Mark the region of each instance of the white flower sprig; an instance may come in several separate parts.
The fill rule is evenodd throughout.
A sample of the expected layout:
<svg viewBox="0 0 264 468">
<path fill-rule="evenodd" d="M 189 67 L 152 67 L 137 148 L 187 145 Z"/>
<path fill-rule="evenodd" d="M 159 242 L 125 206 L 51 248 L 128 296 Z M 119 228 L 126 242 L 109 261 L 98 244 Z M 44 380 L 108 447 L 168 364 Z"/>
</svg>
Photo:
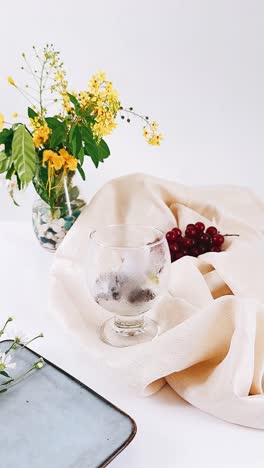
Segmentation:
<svg viewBox="0 0 264 468">
<path fill-rule="evenodd" d="M 16 363 L 13 359 L 13 357 L 10 353 L 11 351 L 18 352 L 26 346 L 34 341 L 39 338 L 45 336 L 41 333 L 30 340 L 23 332 L 19 331 L 15 331 L 7 333 L 8 324 L 13 321 L 13 317 L 9 317 L 0 331 L 0 339 L 3 335 L 7 335 L 12 342 L 8 349 L 3 352 L 0 351 L 0 377 L 2 377 L 3 383 L 0 379 L 0 393 L 4 393 L 10 388 L 16 385 L 22 381 L 27 375 L 35 370 L 39 370 L 44 366 L 44 362 L 43 358 L 39 358 L 30 368 L 16 377 L 12 377 L 10 374 L 10 370 L 14 370 L 16 367 Z"/>
</svg>

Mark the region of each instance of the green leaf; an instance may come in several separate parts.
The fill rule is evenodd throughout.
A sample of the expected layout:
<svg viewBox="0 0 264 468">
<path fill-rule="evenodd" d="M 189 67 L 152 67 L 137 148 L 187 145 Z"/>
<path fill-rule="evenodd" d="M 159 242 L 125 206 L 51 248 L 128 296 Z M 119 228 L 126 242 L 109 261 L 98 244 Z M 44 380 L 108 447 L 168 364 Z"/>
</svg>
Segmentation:
<svg viewBox="0 0 264 468">
<path fill-rule="evenodd" d="M 0 173 L 3 173 L 8 171 L 11 159 L 9 156 L 8 158 L 5 152 L 0 152 Z"/>
<path fill-rule="evenodd" d="M 28 117 L 32 119 L 34 119 L 38 115 L 32 108 L 28 107 Z"/>
<path fill-rule="evenodd" d="M 78 157 L 80 151 L 82 147 L 82 139 L 79 127 L 77 127 L 79 126 L 74 124 L 71 129 L 70 131 L 69 138 L 70 143 L 72 147 L 72 152 L 75 157 Z"/>
<path fill-rule="evenodd" d="M 83 116 L 86 122 L 90 125 L 94 123 L 95 121 L 95 117 L 90 115 L 93 109 L 91 108 L 93 107 L 86 109 L 85 110 L 85 115 Z M 87 116 L 86 114 L 87 112 L 88 114 Z"/>
<path fill-rule="evenodd" d="M 0 375 L 3 375 L 5 377 L 10 378 L 9 374 L 7 372 L 3 371 L 2 372 L 1 370 Z"/>
<path fill-rule="evenodd" d="M 85 173 L 80 164 L 77 165 L 77 170 L 78 170 L 81 176 L 84 181 L 86 180 Z"/>
<path fill-rule="evenodd" d="M 110 152 L 108 147 L 106 143 L 102 140 L 100 140 L 102 141 L 98 144 L 94 142 L 87 142 L 85 145 L 85 150 L 87 155 L 91 157 L 96 167 L 98 167 L 99 163 L 102 162 L 109 156 Z"/>
<path fill-rule="evenodd" d="M 81 129 L 81 134 L 83 139 L 85 143 L 95 143 L 93 137 L 92 131 L 88 127 L 84 126 L 82 126 Z"/>
<path fill-rule="evenodd" d="M 85 154 L 86 154 L 91 157 L 92 160 L 96 168 L 98 167 L 99 163 L 99 161 L 97 149 L 96 149 L 94 144 L 90 143 L 87 142 L 85 145 Z"/>
<path fill-rule="evenodd" d="M 67 93 L 70 100 L 73 104 L 75 108 L 75 110 L 79 109 L 79 103 L 75 96 L 71 95 L 73 94 Z"/>
<path fill-rule="evenodd" d="M 65 127 L 56 127 L 52 132 L 50 142 L 50 147 L 51 149 L 55 149 L 58 146 L 64 143 L 66 139 L 67 135 L 67 133 Z"/>
<path fill-rule="evenodd" d="M 3 144 L 5 145 L 5 153 L 9 156 L 11 152 L 13 135 L 14 135 L 14 131 L 11 127 L 10 129 L 4 129 L 0 134 L 0 145 Z"/>
<path fill-rule="evenodd" d="M 84 159 L 84 149 L 82 145 L 81 148 L 79 152 L 77 157 L 78 157 L 79 160 L 81 165 L 83 165 Z"/>
<path fill-rule="evenodd" d="M 3 393 L 7 391 L 7 389 L 2 389 L 4 390 L 0 390 L 0 393 Z"/>
<path fill-rule="evenodd" d="M 59 120 L 55 117 L 48 117 L 45 119 L 48 126 L 49 128 L 54 131 L 55 130 L 58 128 L 62 128 L 61 129 L 66 131 L 64 123 Z"/>
<path fill-rule="evenodd" d="M 31 136 L 26 129 L 24 125 L 20 125 L 15 132 L 12 143 L 12 159 L 13 163 L 21 182 L 23 188 L 27 186 L 31 181 L 34 175 L 36 166 L 36 154 L 34 144 Z"/>
<path fill-rule="evenodd" d="M 73 186 L 69 191 L 69 195 L 70 201 L 73 201 L 77 199 L 80 193 L 78 188 L 77 186 Z"/>
<path fill-rule="evenodd" d="M 13 163 L 12 163 L 8 170 L 6 174 L 6 178 L 7 180 L 11 180 L 11 179 L 15 172 L 15 168 Z"/>
<path fill-rule="evenodd" d="M 99 159 L 102 160 L 106 159 L 110 154 L 110 150 L 108 146 L 104 140 L 101 140 L 98 146 L 98 149 Z"/>
<path fill-rule="evenodd" d="M 4 131 L 3 129 L 1 133 L 0 131 L 0 144 L 6 144 L 7 140 L 8 140 L 13 137 L 13 133 L 14 133 L 12 129 L 4 129 Z"/>
</svg>

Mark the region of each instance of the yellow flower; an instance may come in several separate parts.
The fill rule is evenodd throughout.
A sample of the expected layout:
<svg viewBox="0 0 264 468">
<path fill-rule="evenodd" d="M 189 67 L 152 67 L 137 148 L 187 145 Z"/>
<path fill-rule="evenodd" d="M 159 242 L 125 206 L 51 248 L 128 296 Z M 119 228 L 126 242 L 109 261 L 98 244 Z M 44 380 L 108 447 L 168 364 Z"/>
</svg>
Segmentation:
<svg viewBox="0 0 264 468">
<path fill-rule="evenodd" d="M 36 130 L 38 128 L 42 126 L 42 124 L 40 120 L 40 118 L 41 117 L 37 116 L 33 118 L 28 119 L 30 120 L 30 124 L 33 129 Z"/>
<path fill-rule="evenodd" d="M 100 70 L 99 70 L 97 74 L 96 73 L 96 78 L 100 81 L 106 81 L 106 73 Z"/>
<path fill-rule="evenodd" d="M 0 113 L 0 132 L 2 130 L 4 123 L 4 117 L 2 113 Z"/>
<path fill-rule="evenodd" d="M 147 127 L 143 127 L 143 134 L 144 138 L 147 138 L 149 134 L 149 131 L 145 128 Z"/>
<path fill-rule="evenodd" d="M 88 107 L 91 103 L 91 97 L 89 93 L 90 92 L 85 91 L 81 91 L 83 92 L 80 92 L 78 98 L 80 105 L 83 109 Z"/>
<path fill-rule="evenodd" d="M 161 133 L 156 133 L 158 128 L 158 123 L 155 121 L 153 121 L 152 124 L 149 124 L 149 129 L 148 129 L 145 127 L 143 127 L 143 136 L 149 144 L 155 146 L 159 146 L 161 141 L 162 139 L 163 141 L 163 137 Z"/>
<path fill-rule="evenodd" d="M 70 99 L 67 93 L 65 92 L 61 93 L 61 94 L 63 101 L 63 107 L 66 111 L 67 112 L 69 113 L 73 111 L 73 108 L 72 108 Z"/>
<path fill-rule="evenodd" d="M 79 92 L 78 99 L 80 106 L 84 109 L 89 109 L 89 110 L 94 118 L 95 122 L 91 127 L 94 137 L 98 142 L 105 136 L 111 133 L 117 125 L 115 121 L 117 113 L 120 107 L 120 103 L 118 93 L 113 87 L 112 82 L 108 81 L 104 72 L 100 71 L 97 74 L 93 75 L 88 86 L 88 91 Z"/>
<path fill-rule="evenodd" d="M 158 128 L 158 123 L 155 121 L 154 120 L 150 127 L 150 128 L 154 133 Z"/>
<path fill-rule="evenodd" d="M 77 167 L 78 162 L 76 158 L 69 154 L 67 150 L 63 148 L 64 149 L 60 149 L 59 152 L 60 156 L 62 157 L 64 161 L 64 165 L 65 169 L 69 169 L 71 171 L 75 171 Z"/>
<path fill-rule="evenodd" d="M 49 165 L 49 166 L 55 169 L 55 170 L 59 170 L 63 167 L 64 163 L 64 159 L 55 152 L 54 152 L 51 150 L 45 150 L 43 153 L 42 165 L 44 166 L 47 161 Z"/>
<path fill-rule="evenodd" d="M 158 146 L 160 145 L 160 142 L 163 138 L 162 134 L 158 134 L 154 135 L 148 139 L 148 143 L 151 145 Z"/>
<path fill-rule="evenodd" d="M 12 114 L 13 119 L 14 118 L 17 118 L 18 116 L 18 112 L 17 114 L 16 112 Z"/>
<path fill-rule="evenodd" d="M 36 148 L 38 148 L 47 141 L 51 133 L 51 131 L 48 126 L 44 125 L 39 127 L 34 131 L 33 136 L 33 141 Z"/>
<path fill-rule="evenodd" d="M 95 109 L 94 111 L 96 115 L 95 120 L 95 122 L 91 127 L 93 134 L 94 137 L 99 141 L 105 136 L 111 134 L 113 130 L 117 127 L 117 125 L 115 121 L 115 117 L 108 108 L 104 107 L 104 105 L 100 103 Z"/>
<path fill-rule="evenodd" d="M 68 152 L 66 149 L 63 148 L 59 150 L 59 152 L 60 156 L 65 160 L 63 161 L 67 161 L 70 157 L 72 157 Z"/>
<path fill-rule="evenodd" d="M 93 76 L 89 83 L 88 87 L 90 92 L 95 95 L 99 93 L 100 88 L 101 84 L 99 78 L 98 79 L 97 75 L 93 75 Z"/>
<path fill-rule="evenodd" d="M 9 84 L 13 86 L 16 86 L 14 79 L 10 76 L 9 75 L 8 80 Z"/>
<path fill-rule="evenodd" d="M 60 81 L 64 80 L 65 75 L 64 74 L 62 71 L 58 71 L 54 78 L 55 81 Z"/>
<path fill-rule="evenodd" d="M 69 169 L 71 171 L 75 171 L 77 167 L 78 162 L 76 158 L 72 157 L 65 163 L 65 167 Z"/>
</svg>

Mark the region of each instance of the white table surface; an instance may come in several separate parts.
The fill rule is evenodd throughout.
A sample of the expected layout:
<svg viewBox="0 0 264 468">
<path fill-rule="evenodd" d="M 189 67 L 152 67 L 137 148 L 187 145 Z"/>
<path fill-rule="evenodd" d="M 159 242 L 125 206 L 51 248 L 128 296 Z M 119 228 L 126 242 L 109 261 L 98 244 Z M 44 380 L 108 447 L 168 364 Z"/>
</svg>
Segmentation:
<svg viewBox="0 0 264 468">
<path fill-rule="evenodd" d="M 28 332 L 44 332 L 45 338 L 36 342 L 34 349 L 106 397 L 133 417 L 138 425 L 138 432 L 133 442 L 110 464 L 114 468 L 205 468 L 264 467 L 264 432 L 229 424 L 204 413 L 188 404 L 179 397 L 167 386 L 154 396 L 144 397 L 133 395 L 124 388 L 116 385 L 104 375 L 99 374 L 88 366 L 77 339 L 65 332 L 57 318 L 53 317 L 48 305 L 48 273 L 54 257 L 51 253 L 45 251 L 38 245 L 29 222 L 2 222 L 0 226 L 0 247 L 1 251 L 0 272 L 1 293 L 0 298 L 1 321 L 9 314 L 15 317 L 17 326 Z"/>
</svg>

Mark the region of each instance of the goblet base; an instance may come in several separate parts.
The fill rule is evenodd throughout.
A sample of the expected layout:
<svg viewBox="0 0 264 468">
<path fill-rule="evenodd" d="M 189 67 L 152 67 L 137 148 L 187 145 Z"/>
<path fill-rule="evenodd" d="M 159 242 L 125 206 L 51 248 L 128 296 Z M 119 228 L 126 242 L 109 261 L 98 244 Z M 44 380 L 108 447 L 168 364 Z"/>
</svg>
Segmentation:
<svg viewBox="0 0 264 468">
<path fill-rule="evenodd" d="M 153 320 L 147 317 L 142 318 L 139 320 L 131 320 L 131 317 L 127 318 L 125 317 L 119 318 L 121 317 L 113 317 L 104 322 L 100 330 L 100 334 L 101 338 L 105 343 L 110 345 L 114 347 L 127 347 L 148 342 L 153 340 L 157 336 L 159 332 L 159 328 L 157 323 Z"/>
</svg>

